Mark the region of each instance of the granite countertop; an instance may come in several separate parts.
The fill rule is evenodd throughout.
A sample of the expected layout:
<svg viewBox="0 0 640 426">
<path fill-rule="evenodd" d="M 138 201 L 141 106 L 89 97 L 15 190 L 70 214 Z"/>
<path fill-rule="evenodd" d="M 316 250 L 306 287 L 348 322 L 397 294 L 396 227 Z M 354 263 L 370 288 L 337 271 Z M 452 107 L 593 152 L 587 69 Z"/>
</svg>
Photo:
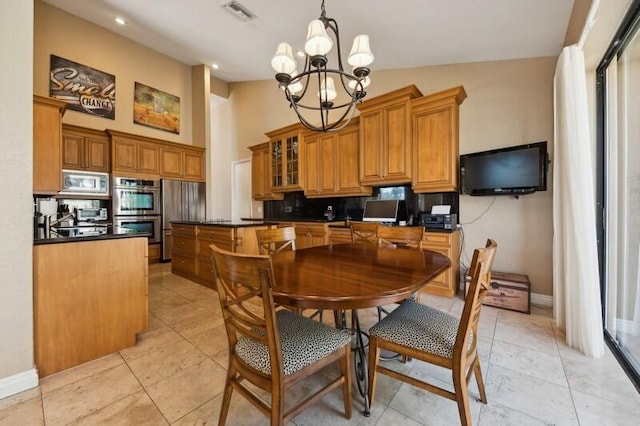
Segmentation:
<svg viewBox="0 0 640 426">
<path fill-rule="evenodd" d="M 244 220 L 244 219 L 240 221 L 222 220 L 189 221 L 173 221 L 170 223 L 177 224 L 195 225 L 204 226 L 231 227 L 231 228 L 246 227 L 254 227 L 258 226 L 271 225 L 276 223 L 276 221 L 270 220 L 261 219 L 253 220 Z"/>
<path fill-rule="evenodd" d="M 57 231 L 52 230 L 48 236 L 45 235 L 43 228 L 38 228 L 34 233 L 34 245 L 38 245 L 58 243 L 80 242 L 102 240 L 106 240 L 122 238 L 143 237 L 149 237 L 151 233 L 145 232 L 140 232 L 124 228 L 114 229 L 110 227 L 81 227 L 77 228 L 58 228 Z"/>
</svg>

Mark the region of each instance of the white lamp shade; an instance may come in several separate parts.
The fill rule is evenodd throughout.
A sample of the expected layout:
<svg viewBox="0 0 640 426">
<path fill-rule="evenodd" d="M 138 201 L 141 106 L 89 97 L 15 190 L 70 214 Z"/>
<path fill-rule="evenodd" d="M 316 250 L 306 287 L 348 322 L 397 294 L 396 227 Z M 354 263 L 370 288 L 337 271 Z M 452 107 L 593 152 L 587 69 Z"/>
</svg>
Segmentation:
<svg viewBox="0 0 640 426">
<path fill-rule="evenodd" d="M 278 73 L 285 73 L 289 74 L 296 71 L 297 65 L 296 61 L 293 55 L 293 51 L 291 45 L 285 42 L 280 42 L 275 54 L 272 58 L 271 63 L 272 68 Z"/>
<path fill-rule="evenodd" d="M 330 101 L 334 100 L 337 96 L 337 92 L 336 92 L 334 83 L 333 78 L 329 77 L 322 80 L 319 96 L 320 96 L 321 101 Z"/>
<path fill-rule="evenodd" d="M 319 20 L 314 20 L 309 23 L 307 38 L 305 45 L 305 51 L 309 56 L 322 55 L 326 55 L 331 49 L 333 45 L 333 42 L 326 32 L 323 22 Z"/>
<path fill-rule="evenodd" d="M 366 67 L 374 61 L 374 56 L 370 50 L 369 41 L 369 37 L 366 35 L 357 35 L 354 39 L 351 51 L 348 58 L 348 63 L 355 67 Z"/>
<path fill-rule="evenodd" d="M 371 80 L 368 76 L 363 79 L 362 80 L 362 87 L 363 89 L 369 86 L 371 81 Z M 348 85 L 352 90 L 356 89 L 357 85 L 357 80 L 350 80 L 348 84 Z"/>
</svg>

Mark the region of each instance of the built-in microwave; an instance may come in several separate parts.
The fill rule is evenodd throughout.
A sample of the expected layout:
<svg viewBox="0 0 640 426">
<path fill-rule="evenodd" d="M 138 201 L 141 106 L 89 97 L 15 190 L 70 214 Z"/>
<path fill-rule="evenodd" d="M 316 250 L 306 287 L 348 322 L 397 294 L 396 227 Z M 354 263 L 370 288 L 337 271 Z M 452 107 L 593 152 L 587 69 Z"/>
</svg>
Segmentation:
<svg viewBox="0 0 640 426">
<path fill-rule="evenodd" d="M 79 195 L 102 196 L 109 196 L 109 174 L 107 173 L 78 171 L 72 170 L 62 170 L 63 187 L 59 194 L 66 195 Z"/>
</svg>

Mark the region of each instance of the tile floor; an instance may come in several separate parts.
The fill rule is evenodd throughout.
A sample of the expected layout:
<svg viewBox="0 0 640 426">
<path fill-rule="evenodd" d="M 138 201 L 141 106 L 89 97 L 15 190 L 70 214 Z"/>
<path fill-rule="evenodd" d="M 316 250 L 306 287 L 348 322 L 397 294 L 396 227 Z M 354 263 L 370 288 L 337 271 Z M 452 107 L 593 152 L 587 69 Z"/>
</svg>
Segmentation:
<svg viewBox="0 0 640 426">
<path fill-rule="evenodd" d="M 216 425 L 227 363 L 226 339 L 216 293 L 204 287 L 171 274 L 169 264 L 150 266 L 150 328 L 140 335 L 136 346 L 43 379 L 38 387 L 0 401 L 0 425 L 167 425 Z M 480 325 L 480 352 L 489 404 L 471 403 L 475 425 L 636 425 L 640 416 L 640 396 L 610 353 L 598 361 L 586 357 L 564 345 L 562 334 L 552 326 L 550 309 L 534 308 L 531 316 L 483 306 Z M 291 421 L 295 425 L 453 425 L 459 422 L 455 403 L 380 375 L 376 400 L 368 419 L 361 414 L 362 400 L 354 393 L 354 414 L 349 422 L 342 415 L 340 391 L 335 391 Z M 268 420 L 237 393 L 233 396 L 227 425 L 267 425 Z M 409 370 L 412 375 L 446 383 L 451 381 L 444 370 L 412 361 L 405 365 L 397 361 L 385 361 L 394 368 Z M 423 302 L 456 315 L 461 314 L 462 299 L 423 297 Z M 312 380 L 289 389 L 287 398 L 295 399 L 334 372 L 328 370 Z M 366 327 L 375 321 L 374 309 L 361 313 L 361 321 Z M 478 395 L 473 382 L 471 395 Z"/>
</svg>

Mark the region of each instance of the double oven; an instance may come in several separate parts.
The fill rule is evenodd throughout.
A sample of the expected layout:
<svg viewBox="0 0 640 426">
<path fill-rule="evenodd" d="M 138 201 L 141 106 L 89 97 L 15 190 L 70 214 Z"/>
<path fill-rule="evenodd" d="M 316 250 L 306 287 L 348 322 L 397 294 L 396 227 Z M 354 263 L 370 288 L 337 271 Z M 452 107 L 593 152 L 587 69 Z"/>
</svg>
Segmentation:
<svg viewBox="0 0 640 426">
<path fill-rule="evenodd" d="M 161 225 L 161 207 L 160 182 L 155 180 L 121 177 L 113 177 L 113 184 L 112 198 L 113 204 L 113 220 L 115 229 L 126 228 L 142 232 L 147 232 L 150 234 L 149 243 L 160 243 L 162 238 Z"/>
</svg>

